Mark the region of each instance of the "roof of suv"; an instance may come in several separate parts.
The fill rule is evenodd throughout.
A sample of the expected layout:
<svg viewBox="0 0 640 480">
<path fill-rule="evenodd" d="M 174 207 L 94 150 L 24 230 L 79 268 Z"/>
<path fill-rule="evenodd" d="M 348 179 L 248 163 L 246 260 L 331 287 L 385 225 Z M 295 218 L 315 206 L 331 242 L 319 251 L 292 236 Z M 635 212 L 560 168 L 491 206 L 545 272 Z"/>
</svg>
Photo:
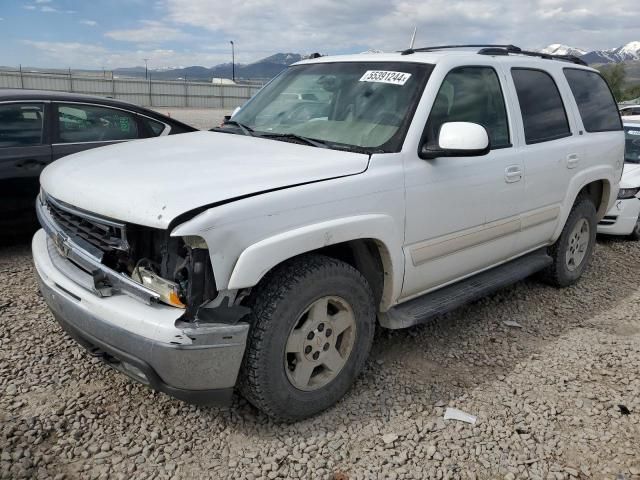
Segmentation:
<svg viewBox="0 0 640 480">
<path fill-rule="evenodd" d="M 293 65 L 317 63 L 346 62 L 404 62 L 436 64 L 441 61 L 453 57 L 475 63 L 491 59 L 505 63 L 515 63 L 524 60 L 528 63 L 542 67 L 552 62 L 559 62 L 563 65 L 596 71 L 590 67 L 582 65 L 560 58 L 545 58 L 515 53 L 496 55 L 482 54 L 476 49 L 454 49 L 432 50 L 427 52 L 421 51 L 415 51 L 409 54 L 403 54 L 403 52 L 379 53 L 364 53 L 347 55 L 325 56 L 303 60 Z"/>
</svg>

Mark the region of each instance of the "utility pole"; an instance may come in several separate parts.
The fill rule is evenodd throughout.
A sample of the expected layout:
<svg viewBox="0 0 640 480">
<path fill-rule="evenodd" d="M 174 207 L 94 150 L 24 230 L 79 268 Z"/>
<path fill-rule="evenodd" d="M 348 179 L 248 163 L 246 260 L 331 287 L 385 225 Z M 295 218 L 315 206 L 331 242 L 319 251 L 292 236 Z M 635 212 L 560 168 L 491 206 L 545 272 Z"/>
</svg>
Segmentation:
<svg viewBox="0 0 640 480">
<path fill-rule="evenodd" d="M 143 59 L 145 63 L 145 79 L 149 78 L 148 77 L 148 58 L 144 58 L 146 59 Z"/>
<path fill-rule="evenodd" d="M 232 80 L 235 84 L 235 59 L 234 42 L 232 41 L 230 41 L 232 52 Z"/>
</svg>

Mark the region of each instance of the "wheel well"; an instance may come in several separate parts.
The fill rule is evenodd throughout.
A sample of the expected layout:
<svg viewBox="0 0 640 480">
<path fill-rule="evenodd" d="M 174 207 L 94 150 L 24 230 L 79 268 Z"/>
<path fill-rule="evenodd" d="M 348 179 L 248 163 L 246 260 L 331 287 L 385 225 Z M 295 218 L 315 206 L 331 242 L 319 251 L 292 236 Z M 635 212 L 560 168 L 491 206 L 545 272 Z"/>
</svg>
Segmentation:
<svg viewBox="0 0 640 480">
<path fill-rule="evenodd" d="M 600 219 L 606 214 L 610 193 L 610 184 L 605 180 L 598 180 L 585 185 L 580 191 L 577 198 L 585 197 L 591 200 L 596 208 L 598 220 Z"/>
<path fill-rule="evenodd" d="M 391 280 L 392 268 L 390 255 L 385 245 L 374 239 L 358 239 L 330 245 L 318 249 L 305 252 L 300 255 L 319 254 L 340 260 L 350 265 L 360 272 L 370 285 L 378 310 L 382 303 L 389 303 L 392 285 Z M 270 272 L 283 263 L 291 261 L 294 256 L 273 267 Z M 261 282 L 269 275 L 265 274 L 262 278 Z"/>
<path fill-rule="evenodd" d="M 324 247 L 308 253 L 317 253 L 338 259 L 345 262 L 357 269 L 365 278 L 369 284 L 373 292 L 376 303 L 379 306 L 385 294 L 386 287 L 390 287 L 390 283 L 386 281 L 391 274 L 390 258 L 385 246 L 374 239 L 357 239 Z"/>
</svg>

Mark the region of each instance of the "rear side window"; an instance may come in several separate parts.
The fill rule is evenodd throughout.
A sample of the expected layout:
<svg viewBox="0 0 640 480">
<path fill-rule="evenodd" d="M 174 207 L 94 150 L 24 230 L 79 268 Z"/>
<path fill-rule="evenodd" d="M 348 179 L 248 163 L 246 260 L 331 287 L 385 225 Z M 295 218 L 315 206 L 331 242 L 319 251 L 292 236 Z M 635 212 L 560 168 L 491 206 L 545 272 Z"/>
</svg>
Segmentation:
<svg viewBox="0 0 640 480">
<path fill-rule="evenodd" d="M 552 77 L 547 73 L 539 70 L 515 68 L 511 71 L 516 90 L 524 124 L 525 139 L 527 144 L 543 142 L 565 137 L 571 134 L 566 112 L 558 89 Z"/>
<path fill-rule="evenodd" d="M 576 101 L 586 132 L 614 131 L 622 129 L 620 117 L 616 103 L 610 90 L 604 79 L 598 73 L 577 69 L 564 69 L 564 73 Z"/>
<path fill-rule="evenodd" d="M 5 147 L 16 147 L 40 145 L 42 141 L 44 106 L 40 104 L 25 103 L 27 104 L 10 104 L 0 105 L 0 148 Z"/>
</svg>

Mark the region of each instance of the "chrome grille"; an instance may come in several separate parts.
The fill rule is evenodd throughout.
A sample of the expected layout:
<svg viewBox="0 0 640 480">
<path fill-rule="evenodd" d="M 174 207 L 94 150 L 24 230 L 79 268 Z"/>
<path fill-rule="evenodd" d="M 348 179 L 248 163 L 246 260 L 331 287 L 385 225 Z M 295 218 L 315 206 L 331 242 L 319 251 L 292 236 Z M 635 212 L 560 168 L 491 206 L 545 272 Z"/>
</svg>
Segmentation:
<svg viewBox="0 0 640 480">
<path fill-rule="evenodd" d="M 126 251 L 128 248 L 125 232 L 125 225 L 99 218 L 87 213 L 77 211 L 48 196 L 46 197 L 46 206 L 52 218 L 64 233 L 70 236 L 82 239 L 89 243 L 103 252 L 114 250 Z"/>
</svg>

